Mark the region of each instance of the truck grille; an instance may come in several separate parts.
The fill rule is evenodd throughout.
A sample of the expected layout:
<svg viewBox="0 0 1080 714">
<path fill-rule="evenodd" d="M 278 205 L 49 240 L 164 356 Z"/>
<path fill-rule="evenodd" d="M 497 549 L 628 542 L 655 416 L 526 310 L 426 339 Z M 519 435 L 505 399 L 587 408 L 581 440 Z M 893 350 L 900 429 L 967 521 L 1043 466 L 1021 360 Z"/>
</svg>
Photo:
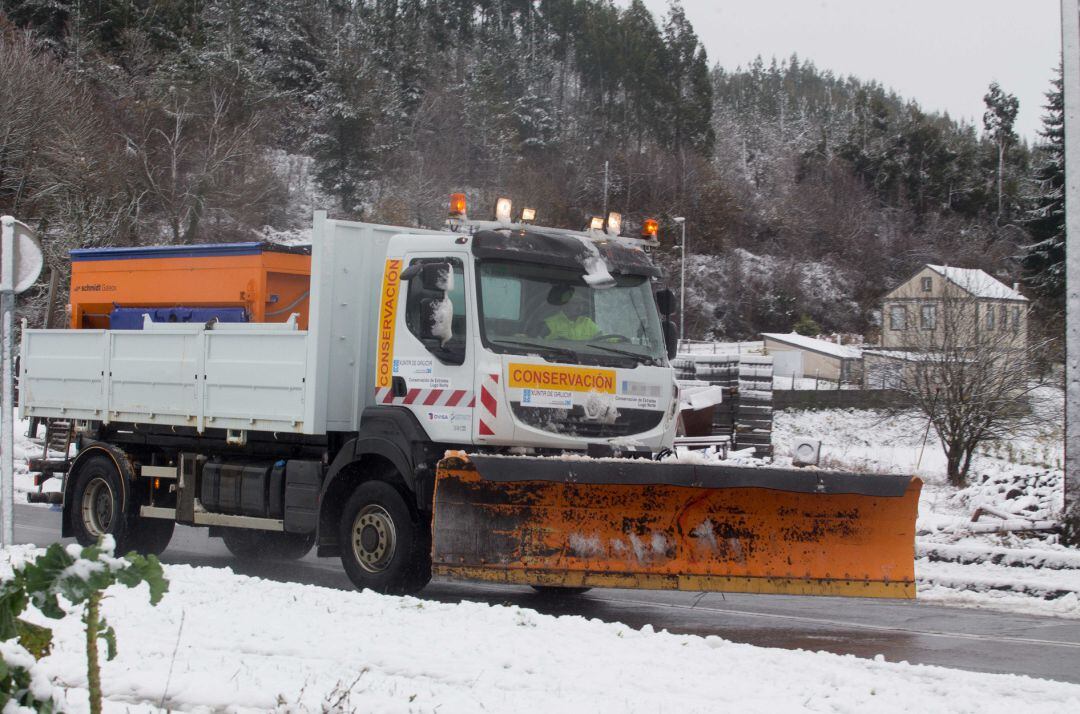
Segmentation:
<svg viewBox="0 0 1080 714">
<path fill-rule="evenodd" d="M 571 409 L 554 409 L 523 406 L 518 402 L 512 402 L 511 407 L 516 418 L 525 424 L 551 433 L 586 438 L 607 438 L 622 437 L 646 432 L 659 426 L 665 412 L 657 410 L 631 409 L 619 409 L 617 418 L 611 423 L 604 423 L 586 418 L 583 408 L 577 404 Z"/>
</svg>

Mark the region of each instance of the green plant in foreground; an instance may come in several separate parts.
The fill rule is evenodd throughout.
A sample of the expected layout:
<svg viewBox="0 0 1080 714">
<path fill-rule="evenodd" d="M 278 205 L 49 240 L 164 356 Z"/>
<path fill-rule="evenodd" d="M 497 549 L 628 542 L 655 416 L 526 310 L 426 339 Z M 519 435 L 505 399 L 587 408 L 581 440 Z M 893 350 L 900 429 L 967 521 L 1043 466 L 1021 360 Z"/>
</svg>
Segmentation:
<svg viewBox="0 0 1080 714">
<path fill-rule="evenodd" d="M 73 606 L 84 605 L 83 618 L 86 634 L 87 672 L 91 714 L 101 713 L 101 691 L 98 640 L 106 642 L 106 659 L 114 659 L 117 649 L 115 632 L 101 615 L 100 606 L 104 591 L 115 583 L 133 588 L 144 581 L 149 585 L 151 604 L 156 605 L 169 587 L 157 557 L 131 553 L 121 558 L 113 557 L 114 543 L 111 536 L 106 536 L 96 545 L 87 547 L 52 545 L 41 556 L 14 568 L 14 576 L 0 586 L 0 640 L 19 638 L 19 644 L 39 659 L 51 649 L 51 630 L 18 619 L 28 604 L 32 604 L 47 617 L 60 620 L 68 614 L 60 605 L 60 597 Z M 28 669 L 18 662 L 8 662 L 0 672 L 0 710 L 13 700 L 41 711 L 52 712 L 52 703 L 38 700 L 33 695 Z"/>
</svg>

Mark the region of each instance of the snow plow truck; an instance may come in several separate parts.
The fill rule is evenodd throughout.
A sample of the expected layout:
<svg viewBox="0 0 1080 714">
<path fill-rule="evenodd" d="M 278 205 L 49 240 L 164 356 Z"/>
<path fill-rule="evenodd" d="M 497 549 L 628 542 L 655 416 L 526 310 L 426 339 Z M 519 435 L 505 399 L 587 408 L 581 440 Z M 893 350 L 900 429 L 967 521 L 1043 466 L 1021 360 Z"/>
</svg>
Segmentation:
<svg viewBox="0 0 1080 714">
<path fill-rule="evenodd" d="M 914 532 L 920 482 L 917 478 L 775 467 L 747 468 L 672 455 L 678 419 L 678 386 L 669 362 L 676 350 L 673 294 L 662 288 L 648 248 L 657 244 L 656 221 L 645 221 L 641 239 L 622 236 L 619 215 L 596 218 L 582 232 L 537 226 L 530 208 L 512 218 L 509 201 L 500 199 L 494 220 L 472 221 L 466 215 L 464 195 L 453 195 L 446 230 L 430 230 L 334 220 L 315 213 L 307 288 L 295 284 L 308 256 L 288 258 L 290 278 L 264 279 L 274 260 L 258 264 L 231 293 L 222 265 L 266 258 L 258 244 L 85 250 L 72 258 L 101 264 L 73 271 L 72 295 L 90 293 L 113 314 L 73 315 L 73 330 L 22 330 L 19 415 L 77 424 L 76 454 L 49 468 L 63 475 L 63 534 L 88 545 L 109 532 L 121 550 L 161 553 L 178 525 L 207 527 L 238 558 L 300 558 L 315 547 L 319 556 L 338 557 L 354 585 L 386 593 L 415 593 L 435 575 L 526 585 L 568 594 L 590 586 L 914 598 Z M 143 292 L 123 304 L 109 302 L 134 284 Z"/>
</svg>

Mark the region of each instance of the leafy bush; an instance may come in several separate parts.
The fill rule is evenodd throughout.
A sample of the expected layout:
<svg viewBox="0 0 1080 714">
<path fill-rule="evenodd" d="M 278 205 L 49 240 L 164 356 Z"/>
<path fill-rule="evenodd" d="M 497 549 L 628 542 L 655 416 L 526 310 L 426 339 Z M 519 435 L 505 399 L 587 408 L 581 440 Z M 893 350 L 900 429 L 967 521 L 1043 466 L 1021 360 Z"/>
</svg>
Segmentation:
<svg viewBox="0 0 1080 714">
<path fill-rule="evenodd" d="M 117 649 L 115 632 L 100 614 L 100 604 L 103 592 L 116 583 L 132 588 L 145 581 L 149 586 L 151 604 L 157 604 L 169 587 L 157 557 L 130 553 L 122 558 L 113 557 L 114 540 L 107 534 L 97 545 L 84 548 L 74 544 L 65 547 L 55 543 L 33 561 L 15 566 L 13 577 L 0 586 L 0 640 L 4 640 L 0 665 L 0 710 L 13 701 L 41 712 L 52 712 L 54 708 L 49 689 L 36 682 L 32 672 L 34 661 L 49 653 L 51 646 L 51 630 L 18 619 L 29 603 L 51 619 L 63 619 L 68 613 L 62 605 L 60 598 L 70 607 L 83 605 L 91 712 L 97 714 L 101 711 L 101 696 L 98 640 L 105 641 L 107 659 L 114 659 Z M 9 642 L 17 637 L 19 643 Z"/>
</svg>

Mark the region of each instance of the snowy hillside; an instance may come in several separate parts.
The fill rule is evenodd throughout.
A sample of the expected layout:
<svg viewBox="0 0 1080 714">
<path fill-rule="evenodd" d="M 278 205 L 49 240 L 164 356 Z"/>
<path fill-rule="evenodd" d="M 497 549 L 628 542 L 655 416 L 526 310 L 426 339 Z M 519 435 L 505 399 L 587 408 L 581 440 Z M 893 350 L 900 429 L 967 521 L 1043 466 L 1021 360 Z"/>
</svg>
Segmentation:
<svg viewBox="0 0 1080 714">
<path fill-rule="evenodd" d="M 711 339 L 719 335 L 731 335 L 746 339 L 755 338 L 760 331 L 790 332 L 792 326 L 802 314 L 815 315 L 828 330 L 852 324 L 859 312 L 859 305 L 851 298 L 853 281 L 842 269 L 827 262 L 753 252 L 739 248 L 720 255 L 688 254 L 686 273 L 687 332 L 689 336 Z M 676 259 L 665 266 L 665 273 L 678 283 L 680 265 Z"/>
</svg>

